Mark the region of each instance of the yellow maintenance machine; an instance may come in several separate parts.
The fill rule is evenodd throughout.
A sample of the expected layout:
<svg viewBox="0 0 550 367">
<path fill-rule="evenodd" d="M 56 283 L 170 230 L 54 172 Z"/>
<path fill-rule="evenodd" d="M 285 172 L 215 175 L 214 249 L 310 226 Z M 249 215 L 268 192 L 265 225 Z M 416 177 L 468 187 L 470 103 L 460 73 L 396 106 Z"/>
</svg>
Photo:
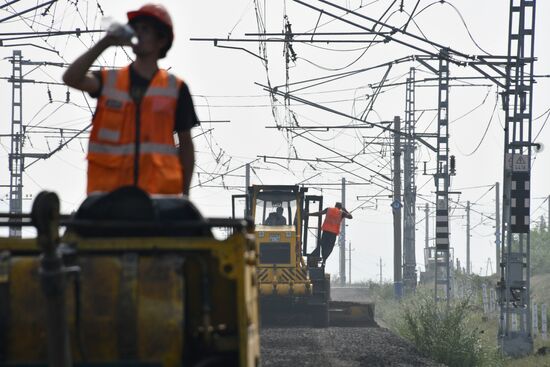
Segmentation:
<svg viewBox="0 0 550 367">
<path fill-rule="evenodd" d="M 324 327 L 330 325 L 370 325 L 374 324 L 374 305 L 349 302 L 331 302 L 330 297 L 330 276 L 320 262 L 320 258 L 315 258 L 308 252 L 308 242 L 312 242 L 309 248 L 311 252 L 320 238 L 321 226 L 321 217 L 307 217 L 303 213 L 323 210 L 323 196 L 307 195 L 308 189 L 295 185 L 254 185 L 249 187 L 246 195 L 234 195 L 232 199 L 233 218 L 244 216 L 254 220 L 256 244 L 259 257 L 257 268 L 260 298 L 260 311 L 262 324 L 311 324 L 318 327 Z"/>
<path fill-rule="evenodd" d="M 150 199 L 145 193 L 127 192 L 114 198 L 92 198 L 83 204 L 75 216 L 59 216 L 59 199 L 52 193 L 41 193 L 35 200 L 31 217 L 2 215 L 10 220 L 3 226 L 36 226 L 37 239 L 0 239 L 0 366 L 167 366 L 259 366 L 259 350 L 257 294 L 255 277 L 256 252 L 251 222 L 227 219 L 203 219 L 189 202 L 182 199 Z M 224 228 L 233 233 L 225 240 L 214 239 L 211 229 L 216 227 Z M 58 237 L 59 226 L 67 228 L 64 236 Z"/>
</svg>

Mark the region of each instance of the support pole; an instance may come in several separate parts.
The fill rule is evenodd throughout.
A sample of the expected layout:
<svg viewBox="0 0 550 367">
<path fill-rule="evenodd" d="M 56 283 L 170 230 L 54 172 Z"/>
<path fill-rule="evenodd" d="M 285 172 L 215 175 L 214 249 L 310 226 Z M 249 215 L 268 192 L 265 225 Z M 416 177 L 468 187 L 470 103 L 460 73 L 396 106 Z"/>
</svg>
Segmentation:
<svg viewBox="0 0 550 367">
<path fill-rule="evenodd" d="M 245 164 L 245 191 L 244 189 L 245 195 L 245 201 L 244 218 L 248 218 L 250 211 L 250 202 L 251 198 L 249 198 L 249 190 L 248 192 L 250 185 L 250 163 Z"/>
<path fill-rule="evenodd" d="M 429 248 L 429 204 L 427 203 L 426 202 L 424 211 L 425 213 L 425 249 Z"/>
<path fill-rule="evenodd" d="M 343 287 L 346 283 L 346 221 L 344 217 L 341 222 L 341 227 L 339 240 L 340 250 L 340 283 Z M 344 208 L 346 207 L 346 179 L 342 177 L 341 199 L 341 203 Z"/>
<path fill-rule="evenodd" d="M 401 168 L 400 164 L 401 154 L 401 147 L 400 134 L 394 134 L 394 140 L 393 151 L 394 160 L 393 169 L 393 200 L 392 205 L 394 237 L 394 293 L 396 298 L 400 299 L 403 293 L 402 286 L 402 245 L 401 240 L 402 236 L 401 229 Z M 400 131 L 401 127 L 400 117 L 397 115 L 394 119 L 394 131 Z"/>
<path fill-rule="evenodd" d="M 438 121 L 437 144 L 437 162 L 436 173 L 434 177 L 436 189 L 436 238 L 435 261 L 435 289 L 434 296 L 436 301 L 443 300 L 449 304 L 450 296 L 450 267 L 449 218 L 449 212 L 448 199 L 450 182 L 449 161 L 449 131 L 448 127 L 449 105 L 449 59 L 448 50 L 442 49 L 440 52 L 439 64 L 438 91 Z"/>
<path fill-rule="evenodd" d="M 415 143 L 414 139 L 415 133 L 415 68 L 411 68 L 409 72 L 409 76 L 406 80 L 406 100 L 404 132 L 407 134 L 404 139 L 403 150 L 403 161 L 404 165 L 403 170 L 404 178 L 403 199 L 403 251 L 404 259 L 403 278 L 404 294 L 413 294 L 416 289 L 417 281 L 415 247 L 416 206 L 415 159 Z"/>
<path fill-rule="evenodd" d="M 471 236 L 470 231 L 470 201 L 467 201 L 466 212 L 466 260 L 467 264 L 466 271 L 467 274 L 471 274 L 471 257 L 470 240 Z"/>
<path fill-rule="evenodd" d="M 348 284 L 352 285 L 351 284 L 352 282 L 351 273 L 351 260 L 352 262 L 351 253 L 352 250 L 351 245 L 351 241 L 349 241 L 348 248 Z"/>
<path fill-rule="evenodd" d="M 500 270 L 500 261 L 501 257 L 500 254 L 501 240 L 500 236 L 501 232 L 500 223 L 500 183 L 496 181 L 495 186 L 495 202 L 496 200 L 495 209 L 495 236 L 496 254 L 495 267 L 496 267 L 495 271 L 498 273 Z"/>
<path fill-rule="evenodd" d="M 11 58 L 12 68 L 12 101 L 11 110 L 12 114 L 11 127 L 11 147 L 9 157 L 10 185 L 9 186 L 9 213 L 18 215 L 22 214 L 23 188 L 23 180 L 24 160 L 22 151 L 24 139 L 24 133 L 22 121 L 23 112 L 22 103 L 22 87 L 23 83 L 22 64 L 22 54 L 20 50 L 14 50 Z M 9 237 L 16 238 L 21 238 L 22 234 L 21 226 L 11 226 L 9 229 Z"/>
<path fill-rule="evenodd" d="M 425 275 L 429 278 L 434 270 L 430 265 L 431 252 L 429 247 L 429 204 L 425 202 L 425 207 L 424 211 L 425 217 L 425 240 L 424 257 Z"/>
<path fill-rule="evenodd" d="M 499 293 L 500 317 L 498 340 L 501 351 L 508 356 L 518 357 L 531 354 L 533 349 L 530 290 L 530 201 L 532 146 L 532 111 L 535 55 L 534 51 L 536 0 L 510 0 L 508 43 L 508 55 L 506 67 L 506 87 L 503 93 L 503 107 L 505 112 L 502 218 L 501 277 L 497 286 Z"/>
</svg>

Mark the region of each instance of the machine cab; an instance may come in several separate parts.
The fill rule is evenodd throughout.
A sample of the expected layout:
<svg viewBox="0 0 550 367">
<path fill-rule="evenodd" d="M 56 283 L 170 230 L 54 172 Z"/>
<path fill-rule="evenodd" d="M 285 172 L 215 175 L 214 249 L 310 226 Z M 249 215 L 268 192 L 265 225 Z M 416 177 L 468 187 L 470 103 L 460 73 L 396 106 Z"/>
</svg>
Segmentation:
<svg viewBox="0 0 550 367">
<path fill-rule="evenodd" d="M 309 209 L 309 197 L 304 195 L 308 189 L 294 185 L 254 185 L 248 188 L 247 195 L 233 195 L 233 218 L 243 213 L 254 220 L 256 242 L 259 253 L 259 268 L 292 268 L 301 267 L 303 263 L 302 255 L 307 256 L 305 249 L 306 245 L 304 240 L 307 239 L 308 221 L 303 219 L 303 211 Z M 318 237 L 317 233 L 314 237 Z"/>
<path fill-rule="evenodd" d="M 302 204 L 303 190 L 296 186 L 252 186 L 249 193 L 250 215 L 254 220 L 257 246 L 259 253 L 259 267 L 284 267 L 295 268 L 301 257 L 300 249 L 301 247 L 300 238 L 302 218 Z"/>
</svg>

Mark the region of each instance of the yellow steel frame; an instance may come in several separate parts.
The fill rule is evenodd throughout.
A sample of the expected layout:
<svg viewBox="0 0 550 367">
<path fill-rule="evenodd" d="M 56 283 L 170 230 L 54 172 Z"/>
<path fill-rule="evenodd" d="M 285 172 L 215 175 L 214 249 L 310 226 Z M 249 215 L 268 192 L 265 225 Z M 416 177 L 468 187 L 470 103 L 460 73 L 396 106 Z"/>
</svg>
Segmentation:
<svg viewBox="0 0 550 367">
<path fill-rule="evenodd" d="M 237 302 L 239 336 L 240 342 L 238 346 L 241 367 L 255 366 L 259 360 L 258 301 L 257 275 L 256 270 L 257 256 L 255 243 L 253 234 L 242 232 L 236 232 L 227 239 L 222 241 L 207 237 L 187 238 L 154 237 L 142 238 L 83 238 L 73 234 L 65 235 L 60 242 L 74 245 L 79 252 L 87 254 L 102 253 L 138 252 L 159 250 L 163 252 L 208 252 L 218 260 L 219 266 L 218 273 L 223 277 L 234 280 L 236 284 L 236 300 L 227 300 L 227 302 Z M 37 239 L 22 239 L 0 238 L 0 252 L 17 254 L 17 258 L 24 258 L 31 260 L 38 252 Z M 28 262 L 35 270 L 38 265 L 38 261 L 33 260 Z M 18 282 L 8 275 L 3 281 L 10 282 Z M 179 366 L 175 363 L 165 363 L 166 366 Z M 176 361 L 176 358 L 168 358 L 169 361 Z"/>
</svg>

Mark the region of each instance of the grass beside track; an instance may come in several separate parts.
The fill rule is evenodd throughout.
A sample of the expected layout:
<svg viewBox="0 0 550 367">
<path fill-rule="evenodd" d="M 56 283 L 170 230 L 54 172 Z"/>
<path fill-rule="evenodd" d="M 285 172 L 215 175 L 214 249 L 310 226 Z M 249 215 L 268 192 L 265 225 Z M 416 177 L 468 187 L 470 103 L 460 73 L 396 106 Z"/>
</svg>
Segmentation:
<svg viewBox="0 0 550 367">
<path fill-rule="evenodd" d="M 379 324 L 388 328 L 415 344 L 417 348 L 427 356 L 435 361 L 451 366 L 510 367 L 550 367 L 550 355 L 542 356 L 531 356 L 523 358 L 513 359 L 502 357 L 499 352 L 496 338 L 499 319 L 495 316 L 488 318 L 484 315 L 481 303 L 481 296 L 475 292 L 468 299 L 454 302 L 446 319 L 444 311 L 436 307 L 432 299 L 432 287 L 419 287 L 415 295 L 411 296 L 400 302 L 395 301 L 393 294 L 393 284 L 380 284 L 370 283 L 364 285 L 369 287 L 369 293 L 376 305 L 376 319 Z M 550 282 L 550 275 L 538 276 L 533 283 L 533 299 L 539 302 L 547 302 L 550 306 L 548 289 Z M 535 352 L 543 346 L 550 347 L 550 340 L 543 341 L 539 335 L 535 339 Z M 473 283 L 480 284 L 480 279 L 473 279 Z"/>
</svg>

